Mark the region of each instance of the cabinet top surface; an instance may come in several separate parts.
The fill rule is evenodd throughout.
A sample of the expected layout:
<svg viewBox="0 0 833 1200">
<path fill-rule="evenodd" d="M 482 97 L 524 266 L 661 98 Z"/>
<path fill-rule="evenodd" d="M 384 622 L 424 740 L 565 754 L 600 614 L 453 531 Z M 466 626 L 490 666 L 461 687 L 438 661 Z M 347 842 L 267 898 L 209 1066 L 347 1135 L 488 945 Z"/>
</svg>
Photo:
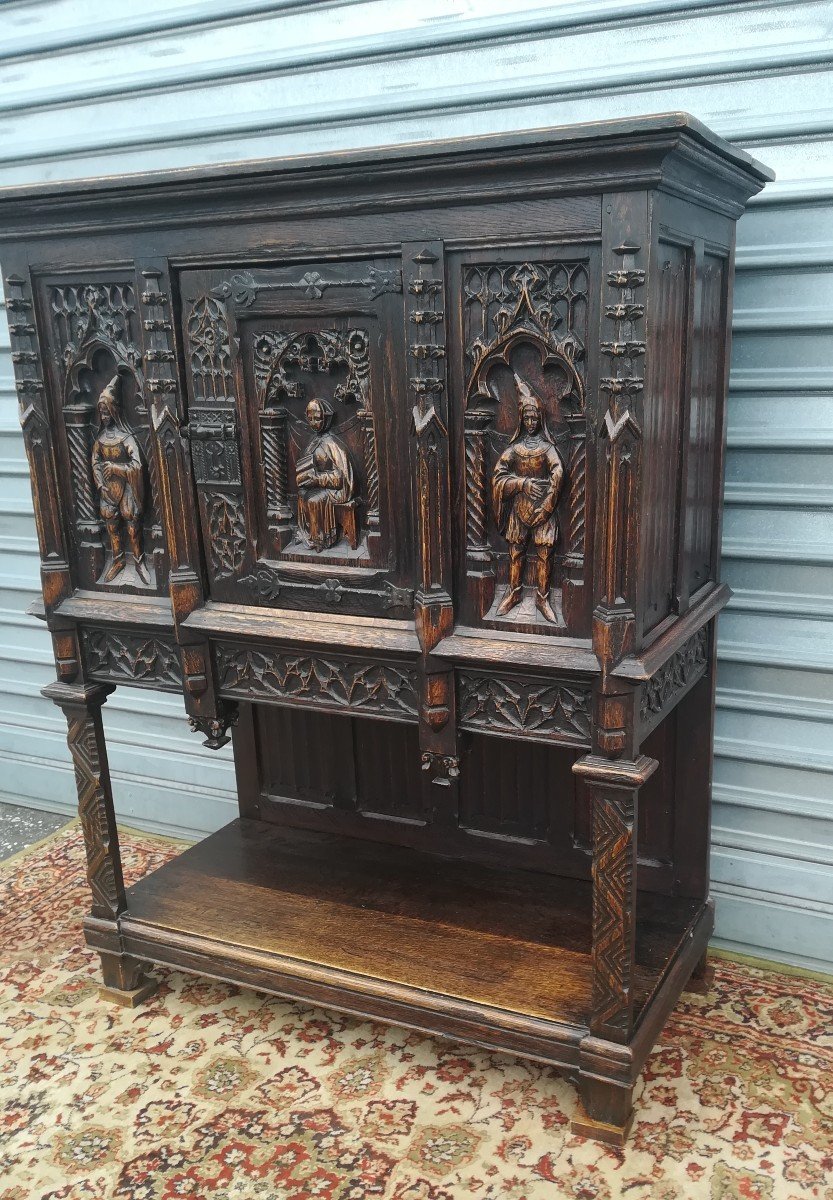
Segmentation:
<svg viewBox="0 0 833 1200">
<path fill-rule="evenodd" d="M 569 163 L 570 179 L 561 181 L 561 190 L 577 191 L 611 186 L 612 174 L 621 176 L 620 187 L 656 186 L 662 180 L 664 162 L 673 151 L 684 148 L 709 175 L 731 175 L 749 197 L 775 176 L 771 170 L 744 151 L 728 143 L 691 115 L 680 112 L 499 134 L 430 141 L 401 145 L 160 171 L 0 188 L 0 215 L 5 223 L 19 220 L 34 230 L 53 213 L 82 206 L 88 218 L 99 204 L 112 214 L 114 203 L 200 201 L 204 207 L 215 201 L 251 198 L 253 189 L 281 190 L 349 183 L 383 192 L 391 179 L 407 180 L 413 174 L 415 189 L 428 170 L 442 171 L 444 164 L 477 172 L 481 175 Z M 0 241 L 19 235 L 20 230 L 11 228 L 0 228 Z M 626 159 L 641 160 L 639 168 L 622 166 Z M 605 160 L 615 151 L 615 165 L 612 169 Z"/>
</svg>

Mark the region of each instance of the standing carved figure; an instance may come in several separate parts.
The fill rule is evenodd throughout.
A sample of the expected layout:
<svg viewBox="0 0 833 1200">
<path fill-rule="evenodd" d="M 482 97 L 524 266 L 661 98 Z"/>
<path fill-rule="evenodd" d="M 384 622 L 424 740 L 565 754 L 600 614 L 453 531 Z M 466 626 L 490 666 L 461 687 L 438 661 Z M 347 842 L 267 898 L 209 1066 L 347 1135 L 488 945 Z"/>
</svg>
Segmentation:
<svg viewBox="0 0 833 1200">
<path fill-rule="evenodd" d="M 564 476 L 563 462 L 547 428 L 545 411 L 541 400 L 524 381 L 515 375 L 518 392 L 518 424 L 508 446 L 497 461 L 492 478 L 492 495 L 498 528 L 509 544 L 509 582 L 507 590 L 497 610 L 499 616 L 506 615 L 521 602 L 525 558 L 530 542 L 534 545 L 537 559 L 536 580 L 536 608 L 548 622 L 557 623 L 549 598 L 553 552 L 558 530 L 556 507 Z"/>
<path fill-rule="evenodd" d="M 136 437 L 122 419 L 120 398 L 121 380 L 116 374 L 101 392 L 98 402 L 99 429 L 92 448 L 92 474 L 99 493 L 99 509 L 106 526 L 112 552 L 112 561 L 104 577 L 105 584 L 111 582 L 123 571 L 125 564 L 125 530 L 139 579 L 149 584 L 149 576 L 145 563 L 142 542 L 142 519 L 144 507 L 144 466 Z"/>
<path fill-rule="evenodd" d="M 354 498 L 355 490 L 354 474 L 347 450 L 338 438 L 329 431 L 334 417 L 333 409 L 325 399 L 312 399 L 307 406 L 305 416 L 313 434 L 303 455 L 299 457 L 296 467 L 296 482 L 298 490 L 298 524 L 309 545 L 318 552 L 336 545 L 340 538 L 337 506 L 348 504 Z"/>
</svg>

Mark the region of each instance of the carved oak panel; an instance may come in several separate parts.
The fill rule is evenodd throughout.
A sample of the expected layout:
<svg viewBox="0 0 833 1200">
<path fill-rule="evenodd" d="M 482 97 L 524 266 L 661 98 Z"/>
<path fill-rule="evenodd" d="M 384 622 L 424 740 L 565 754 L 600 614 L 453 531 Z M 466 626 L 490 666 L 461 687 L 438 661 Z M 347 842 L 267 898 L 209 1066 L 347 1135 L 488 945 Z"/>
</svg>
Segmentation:
<svg viewBox="0 0 833 1200">
<path fill-rule="evenodd" d="M 224 271 L 185 272 L 181 275 L 190 391 L 188 431 L 214 598 L 245 603 L 307 609 L 336 602 L 347 612 L 404 616 L 412 607 L 412 535 L 407 504 L 402 504 L 402 476 L 393 469 L 406 430 L 404 409 L 396 394 L 403 382 L 394 368 L 395 346 L 402 333 L 402 275 L 397 258 L 364 262 L 338 261 Z"/>
<path fill-rule="evenodd" d="M 641 688 L 639 713 L 643 736 L 655 727 L 705 673 L 708 667 L 708 628 L 702 628 L 686 641 Z"/>
<path fill-rule="evenodd" d="M 158 465 L 150 433 L 143 343 L 135 278 L 125 273 L 118 278 L 47 279 L 42 282 L 40 300 L 45 313 L 54 402 L 61 407 L 59 425 L 64 437 L 66 471 L 64 476 L 71 499 L 77 580 L 79 587 L 164 592 L 167 585 L 168 560 L 161 523 Z"/>
<path fill-rule="evenodd" d="M 88 674 L 93 678 L 114 683 L 124 683 L 173 691 L 182 689 L 182 670 L 178 650 L 172 638 L 144 632 L 89 627 L 82 630 L 82 641 Z"/>
<path fill-rule="evenodd" d="M 468 621 L 519 631 L 582 634 L 589 633 L 588 571 L 589 495 L 587 444 L 587 350 L 592 318 L 592 284 L 597 267 L 594 253 L 584 246 L 557 255 L 542 248 L 512 259 L 464 257 L 459 264 L 461 299 L 460 333 L 462 357 L 455 364 L 463 394 L 462 437 L 465 478 L 465 517 L 459 540 L 464 542 L 461 584 L 465 594 Z"/>
<path fill-rule="evenodd" d="M 230 697 L 317 706 L 323 710 L 373 714 L 377 716 L 415 722 L 418 716 L 417 677 L 415 669 L 406 665 L 362 661 L 331 654 L 311 654 L 269 649 L 257 649 L 233 643 L 221 643 L 216 646 L 216 658 L 220 690 Z"/>
<path fill-rule="evenodd" d="M 577 681 L 540 679 L 515 676 L 510 678 L 492 673 L 475 673 L 463 671 L 458 674 L 458 719 L 462 729 L 589 746 L 591 725 L 591 687 Z"/>
</svg>

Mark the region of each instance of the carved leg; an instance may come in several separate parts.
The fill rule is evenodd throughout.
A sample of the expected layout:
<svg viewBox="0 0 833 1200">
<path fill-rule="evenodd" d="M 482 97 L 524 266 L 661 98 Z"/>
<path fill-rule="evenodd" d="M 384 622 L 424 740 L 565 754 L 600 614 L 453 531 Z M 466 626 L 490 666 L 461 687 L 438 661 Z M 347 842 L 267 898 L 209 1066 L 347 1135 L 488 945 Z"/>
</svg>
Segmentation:
<svg viewBox="0 0 833 1200">
<path fill-rule="evenodd" d="M 98 989 L 102 999 L 109 1000 L 123 1007 L 135 1008 L 158 989 L 158 981 L 144 974 L 144 964 L 129 955 L 99 951 L 102 970 L 103 986 Z"/>
<path fill-rule="evenodd" d="M 584 1039 L 581 1049 L 581 1067 L 578 1078 L 579 1104 L 577 1115 L 571 1122 L 571 1133 L 613 1145 L 624 1145 L 634 1118 L 633 1101 L 634 1084 L 631 1078 L 631 1056 L 627 1048 L 614 1045 L 592 1037 Z"/>
<path fill-rule="evenodd" d="M 714 968 L 708 964 L 708 951 L 706 951 L 696 965 L 688 981 L 683 990 L 690 993 L 704 995 L 708 994 L 712 987 L 714 976 Z"/>
<path fill-rule="evenodd" d="M 118 918 L 127 908 L 101 710 L 102 706 L 113 686 L 99 684 L 73 685 L 54 683 L 43 689 L 43 694 L 61 707 L 68 722 L 68 743 L 75 771 L 81 824 L 84 835 L 87 863 L 87 877 L 92 894 L 91 914 L 101 927 L 109 928 L 118 938 Z M 157 988 L 157 984 L 144 975 L 142 964 L 127 954 L 100 951 L 104 981 L 102 996 L 133 1007 Z"/>
<path fill-rule="evenodd" d="M 550 589 L 553 551 L 551 546 L 537 546 L 536 576 L 537 587 L 536 600 L 536 607 L 546 620 L 552 623 L 558 623 L 550 602 Z"/>
<path fill-rule="evenodd" d="M 125 554 L 124 541 L 120 518 L 114 518 L 106 520 L 106 526 L 112 550 L 112 561 L 104 579 L 105 584 L 111 582 L 125 567 Z"/>
<path fill-rule="evenodd" d="M 573 1132 L 615 1144 L 622 1144 L 631 1126 L 634 1078 L 633 1055 L 629 1044 L 634 1028 L 634 984 L 637 865 L 637 791 L 659 764 L 643 755 L 635 760 L 612 759 L 591 755 L 574 763 L 574 773 L 586 779 L 593 806 L 592 997 L 589 1018 L 590 1033 L 581 1044 L 578 1082 L 583 1109 L 572 1125 Z"/>
<path fill-rule="evenodd" d="M 137 573 L 142 581 L 147 584 L 150 582 L 145 562 L 142 544 L 142 535 L 141 524 L 139 520 L 131 520 L 128 524 L 128 535 L 132 554 Z"/>
<path fill-rule="evenodd" d="M 522 598 L 522 586 L 524 559 L 524 546 L 520 544 L 510 544 L 509 555 L 508 587 L 503 599 L 498 607 L 496 615 L 501 616 L 505 615 L 518 605 Z"/>
</svg>

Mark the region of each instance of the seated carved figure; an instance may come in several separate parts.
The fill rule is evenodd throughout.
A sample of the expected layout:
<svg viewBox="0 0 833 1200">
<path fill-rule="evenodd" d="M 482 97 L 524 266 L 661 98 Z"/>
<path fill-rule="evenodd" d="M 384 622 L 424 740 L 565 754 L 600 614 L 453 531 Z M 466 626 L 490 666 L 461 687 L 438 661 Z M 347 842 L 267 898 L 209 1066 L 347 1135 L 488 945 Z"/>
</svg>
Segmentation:
<svg viewBox="0 0 833 1200">
<path fill-rule="evenodd" d="M 337 507 L 353 500 L 355 495 L 355 484 L 353 470 L 347 450 L 338 438 L 329 431 L 334 417 L 333 410 L 326 400 L 315 398 L 306 407 L 306 419 L 313 433 L 305 451 L 299 458 L 296 465 L 296 482 L 298 490 L 298 522 L 299 528 L 310 547 L 319 552 L 337 544 L 341 536 Z"/>
<path fill-rule="evenodd" d="M 508 446 L 497 461 L 492 478 L 492 496 L 498 528 L 509 544 L 509 586 L 496 612 L 503 617 L 521 602 L 524 562 L 530 542 L 534 545 L 537 559 L 537 579 L 536 607 L 546 620 L 555 623 L 556 617 L 549 600 L 552 560 L 558 529 L 556 507 L 564 475 L 563 462 L 547 428 L 544 408 L 540 399 L 523 380 L 515 376 L 518 393 L 518 424 Z"/>
</svg>

